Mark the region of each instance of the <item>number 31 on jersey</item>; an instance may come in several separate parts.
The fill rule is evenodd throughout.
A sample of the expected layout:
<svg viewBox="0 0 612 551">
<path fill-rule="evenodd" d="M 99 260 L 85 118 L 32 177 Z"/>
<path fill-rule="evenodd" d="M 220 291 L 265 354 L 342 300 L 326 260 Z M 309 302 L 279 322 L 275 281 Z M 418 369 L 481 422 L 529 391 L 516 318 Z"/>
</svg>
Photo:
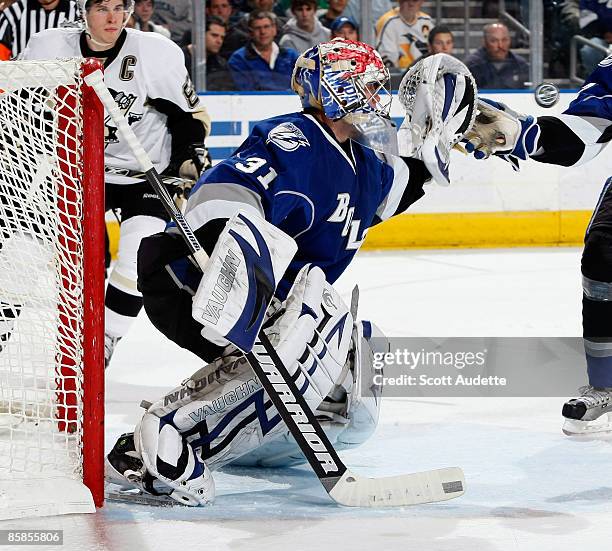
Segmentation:
<svg viewBox="0 0 612 551">
<path fill-rule="evenodd" d="M 261 168 L 268 162 L 265 159 L 257 157 L 249 157 L 243 162 L 239 162 L 234 165 L 239 170 L 247 174 L 253 174 Z M 269 167 L 267 174 L 258 175 L 257 179 L 263 187 L 267 190 L 270 184 L 278 175 L 273 167 Z"/>
</svg>

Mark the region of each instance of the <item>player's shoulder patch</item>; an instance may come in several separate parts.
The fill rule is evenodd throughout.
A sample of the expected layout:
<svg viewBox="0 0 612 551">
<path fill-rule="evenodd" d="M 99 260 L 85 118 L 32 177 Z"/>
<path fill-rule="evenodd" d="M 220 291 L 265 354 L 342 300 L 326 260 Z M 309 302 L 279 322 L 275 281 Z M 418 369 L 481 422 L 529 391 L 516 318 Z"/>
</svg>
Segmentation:
<svg viewBox="0 0 612 551">
<path fill-rule="evenodd" d="M 295 151 L 300 147 L 310 147 L 310 143 L 301 129 L 291 122 L 284 122 L 277 125 L 269 131 L 266 141 L 266 144 L 272 143 L 284 151 L 291 152 Z"/>
<path fill-rule="evenodd" d="M 612 66 L 612 53 L 605 58 L 598 64 L 601 68 L 602 67 Z"/>
</svg>

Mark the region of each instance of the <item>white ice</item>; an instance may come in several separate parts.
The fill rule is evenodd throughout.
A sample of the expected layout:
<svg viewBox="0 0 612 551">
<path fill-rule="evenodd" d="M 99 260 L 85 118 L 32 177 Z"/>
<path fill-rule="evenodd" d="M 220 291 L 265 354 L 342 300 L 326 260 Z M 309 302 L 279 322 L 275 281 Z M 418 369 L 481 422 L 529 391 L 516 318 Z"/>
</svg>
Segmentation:
<svg viewBox="0 0 612 551">
<path fill-rule="evenodd" d="M 218 496 L 214 505 L 207 508 L 160 508 L 107 502 L 98 514 L 3 522 L 0 528 L 64 528 L 64 550 L 249 550 L 334 548 L 344 550 L 401 549 L 425 551 L 544 551 L 577 548 L 609 549 L 612 545 L 612 440 L 574 441 L 561 434 L 560 398 L 469 398 L 406 399 L 384 400 L 380 425 L 374 437 L 363 447 L 341 454 L 347 465 L 359 473 L 381 476 L 455 465 L 463 467 L 468 484 L 465 496 L 448 502 L 401 509 L 378 510 L 341 508 L 332 503 L 307 467 L 278 470 L 234 469 L 215 474 Z M 361 288 L 360 317 L 375 320 L 389 335 L 401 336 L 580 336 L 580 249 L 571 248 L 483 250 L 360 253 L 338 285 L 348 302 L 354 282 Z M 200 366 L 200 362 L 162 338 L 142 316 L 130 334 L 121 342 L 107 374 L 106 448 L 110 448 L 118 435 L 132 428 L 140 413 L 140 399 L 153 400 Z"/>
</svg>

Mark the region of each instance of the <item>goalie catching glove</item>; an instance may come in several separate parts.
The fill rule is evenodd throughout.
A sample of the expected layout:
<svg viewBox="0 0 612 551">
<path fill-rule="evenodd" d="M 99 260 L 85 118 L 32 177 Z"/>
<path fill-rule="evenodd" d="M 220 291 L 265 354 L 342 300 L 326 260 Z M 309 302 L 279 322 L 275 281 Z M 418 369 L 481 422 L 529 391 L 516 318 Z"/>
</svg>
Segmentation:
<svg viewBox="0 0 612 551">
<path fill-rule="evenodd" d="M 423 161 L 436 183 L 447 186 L 450 182 L 450 152 L 464 137 L 472 127 L 476 114 L 477 87 L 473 77 L 467 67 L 454 57 L 444 54 L 436 54 L 419 60 L 404 76 L 400 85 L 398 97 L 405 110 L 406 115 L 398 133 L 399 152 L 402 157 L 415 157 Z"/>
</svg>

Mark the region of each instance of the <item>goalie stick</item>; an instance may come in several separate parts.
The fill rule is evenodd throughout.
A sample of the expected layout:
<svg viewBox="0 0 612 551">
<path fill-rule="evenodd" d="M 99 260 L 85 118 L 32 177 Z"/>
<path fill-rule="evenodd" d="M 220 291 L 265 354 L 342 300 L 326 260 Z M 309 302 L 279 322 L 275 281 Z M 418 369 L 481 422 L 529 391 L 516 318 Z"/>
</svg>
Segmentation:
<svg viewBox="0 0 612 551">
<path fill-rule="evenodd" d="M 347 506 L 401 506 L 447 500 L 464 494 L 465 481 L 462 469 L 455 467 L 381 478 L 369 478 L 360 476 L 347 469 L 330 442 L 317 419 L 279 358 L 264 332 L 260 331 L 252 351 L 245 355 L 279 413 L 317 476 L 330 497 L 338 503 Z M 182 213 L 176 207 L 146 153 L 104 84 L 102 72 L 98 70 L 85 77 L 85 82 L 94 89 L 134 155 L 147 179 L 155 190 L 186 241 L 198 266 L 203 270 L 208 258 Z"/>
</svg>

